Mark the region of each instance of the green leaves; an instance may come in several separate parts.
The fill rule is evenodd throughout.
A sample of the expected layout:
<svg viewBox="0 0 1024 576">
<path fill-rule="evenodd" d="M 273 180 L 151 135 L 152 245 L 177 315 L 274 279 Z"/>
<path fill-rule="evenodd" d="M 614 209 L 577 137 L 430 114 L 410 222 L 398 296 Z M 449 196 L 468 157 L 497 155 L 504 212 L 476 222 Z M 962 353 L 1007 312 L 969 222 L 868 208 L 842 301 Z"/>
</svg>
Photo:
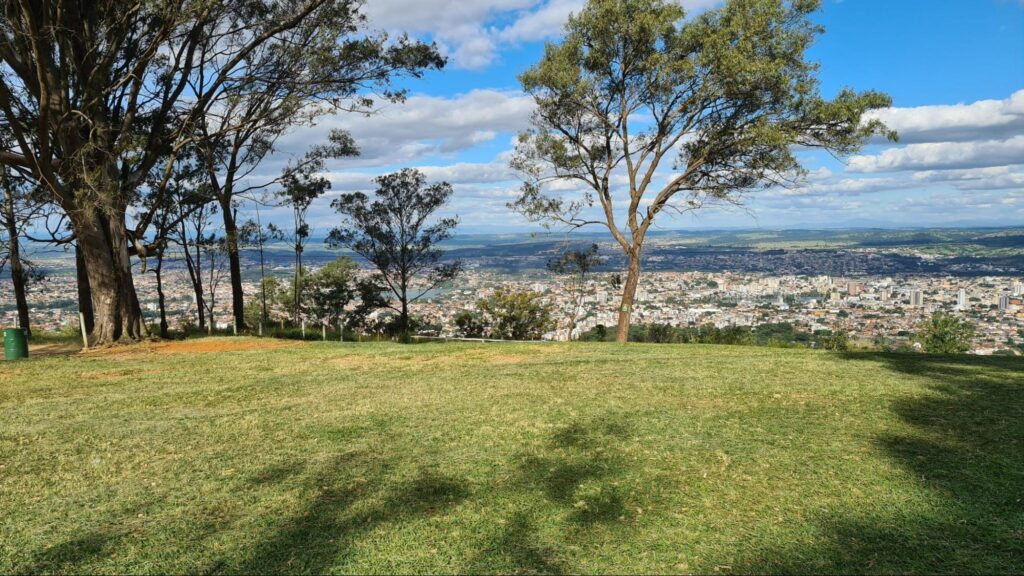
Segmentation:
<svg viewBox="0 0 1024 576">
<path fill-rule="evenodd" d="M 543 59 L 519 78 L 524 88 L 538 103 L 532 131 L 522 134 L 513 165 L 526 179 L 520 199 L 509 206 L 536 220 L 554 224 L 581 225 L 592 222 L 583 214 L 593 198 L 600 201 L 605 223 L 615 234 L 624 220 L 632 236 L 619 244 L 639 246 L 654 217 L 664 209 L 691 210 L 701 207 L 705 198 L 738 202 L 747 190 L 797 183 L 805 172 L 793 150 L 802 147 L 824 148 L 837 155 L 851 155 L 873 134 L 895 139 L 897 135 L 877 120 L 861 122 L 865 113 L 892 104 L 887 94 L 844 89 L 830 101 L 819 95 L 816 63 L 807 60 L 805 51 L 822 31 L 808 16 L 818 7 L 818 0 L 734 0 L 690 20 L 676 3 L 663 0 L 591 0 L 579 14 L 568 19 L 563 43 L 547 45 Z M 585 191 L 573 201 L 545 193 L 546 184 L 572 181 Z M 628 205 L 624 218 L 614 212 Z M 665 172 L 674 159 L 674 171 Z"/>
<path fill-rule="evenodd" d="M 960 354 L 968 352 L 971 348 L 971 344 L 975 331 L 974 326 L 969 322 L 953 315 L 941 312 L 936 312 L 927 320 L 921 323 L 918 328 L 917 338 L 925 352 L 935 354 Z"/>
<path fill-rule="evenodd" d="M 332 230 L 327 239 L 328 245 L 347 247 L 373 265 L 380 274 L 382 281 L 400 302 L 400 327 L 403 333 L 409 329 L 408 305 L 436 286 L 457 276 L 462 270 L 460 261 L 442 263 L 443 252 L 438 245 L 450 237 L 458 222 L 456 218 L 440 218 L 432 223 L 428 222 L 449 200 L 454 190 L 447 182 L 427 184 L 425 175 L 416 169 L 404 169 L 398 172 L 378 177 L 374 200 L 359 192 L 344 195 L 333 201 L 331 206 L 343 216 L 342 225 Z M 410 290 L 414 279 L 425 279 L 426 289 L 419 285 Z"/>
</svg>

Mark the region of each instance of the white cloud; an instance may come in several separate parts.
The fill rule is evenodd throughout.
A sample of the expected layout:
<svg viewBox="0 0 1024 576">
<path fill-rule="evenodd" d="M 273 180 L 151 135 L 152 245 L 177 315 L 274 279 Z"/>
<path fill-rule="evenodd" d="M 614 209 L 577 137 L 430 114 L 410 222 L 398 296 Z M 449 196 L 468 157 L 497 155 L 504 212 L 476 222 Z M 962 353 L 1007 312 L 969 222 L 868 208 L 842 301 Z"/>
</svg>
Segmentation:
<svg viewBox="0 0 1024 576">
<path fill-rule="evenodd" d="M 833 195 L 857 195 L 905 188 L 913 185 L 904 179 L 894 178 L 844 178 L 834 179 L 816 182 L 812 181 L 803 186 L 788 190 L 782 190 L 778 195 L 783 196 L 810 196 Z"/>
<path fill-rule="evenodd" d="M 534 105 L 532 98 L 518 92 L 495 90 L 476 90 L 452 97 L 412 96 L 405 103 L 386 107 L 378 113 L 369 117 L 348 113 L 344 113 L 321 119 L 315 127 L 299 130 L 282 140 L 280 149 L 297 155 L 313 144 L 324 141 L 329 131 L 336 128 L 346 129 L 352 133 L 361 152 L 359 157 L 340 163 L 345 166 L 383 166 L 413 161 L 434 155 L 450 155 L 493 140 L 503 133 L 515 133 L 527 127 Z"/>
<path fill-rule="evenodd" d="M 1003 139 L 1024 133 L 1024 90 L 1019 90 L 1006 99 L 998 100 L 982 100 L 967 104 L 943 105 L 885 109 L 867 114 L 868 118 L 881 120 L 899 133 L 901 143 L 909 144 L 939 142 L 990 140 Z"/>
<path fill-rule="evenodd" d="M 983 190 L 1024 189 L 1024 165 L 1013 165 L 973 169 L 949 170 L 938 170 L 918 172 L 913 174 L 913 180 L 920 183 L 939 182 L 945 182 L 960 190 L 971 191 Z"/>
<path fill-rule="evenodd" d="M 405 0 L 374 0 L 367 3 L 365 10 L 372 26 L 391 31 L 402 31 L 431 37 L 450 58 L 454 66 L 469 69 L 484 69 L 495 60 L 502 45 L 550 39 L 559 35 L 570 13 L 579 12 L 586 0 L 419 0 L 412 2 Z M 682 5 L 693 13 L 718 4 L 722 0 L 681 0 Z"/>
<path fill-rule="evenodd" d="M 876 155 L 862 155 L 851 158 L 847 169 L 852 172 L 872 172 L 986 167 L 1007 165 L 1019 163 L 1024 157 L 1024 134 L 1004 140 L 990 140 L 970 142 L 944 142 L 913 144 L 898 148 L 893 148 Z"/>
</svg>

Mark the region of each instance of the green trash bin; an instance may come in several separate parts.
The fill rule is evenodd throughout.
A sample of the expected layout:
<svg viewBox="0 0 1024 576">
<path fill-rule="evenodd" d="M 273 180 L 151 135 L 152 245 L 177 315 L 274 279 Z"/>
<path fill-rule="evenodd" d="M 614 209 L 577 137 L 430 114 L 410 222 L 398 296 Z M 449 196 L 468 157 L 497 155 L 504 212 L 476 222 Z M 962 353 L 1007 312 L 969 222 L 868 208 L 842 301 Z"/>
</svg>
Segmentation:
<svg viewBox="0 0 1024 576">
<path fill-rule="evenodd" d="M 9 329 L 4 330 L 4 354 L 5 360 L 16 360 L 28 357 L 28 341 L 24 330 L 19 328 Z"/>
</svg>

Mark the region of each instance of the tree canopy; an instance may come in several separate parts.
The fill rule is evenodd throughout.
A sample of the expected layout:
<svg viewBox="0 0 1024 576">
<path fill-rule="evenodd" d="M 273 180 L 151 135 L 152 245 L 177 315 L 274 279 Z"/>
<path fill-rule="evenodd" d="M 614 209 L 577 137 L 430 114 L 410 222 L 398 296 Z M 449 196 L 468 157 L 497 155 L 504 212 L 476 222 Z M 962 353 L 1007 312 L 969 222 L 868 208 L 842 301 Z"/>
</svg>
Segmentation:
<svg viewBox="0 0 1024 576">
<path fill-rule="evenodd" d="M 872 135 L 896 136 L 877 120 L 863 121 L 864 112 L 891 105 L 888 95 L 843 89 L 830 100 L 820 94 L 816 64 L 805 57 L 807 49 L 822 30 L 809 19 L 820 3 L 816 0 L 729 0 L 721 7 L 688 19 L 681 5 L 664 0 L 590 0 L 579 14 L 569 17 L 561 43 L 547 45 L 542 59 L 519 77 L 523 87 L 537 102 L 531 130 L 521 134 L 512 166 L 524 175 L 522 193 L 509 207 L 540 223 L 573 227 L 597 224 L 607 228 L 630 262 L 619 315 L 618 340 L 626 341 L 631 307 L 637 284 L 645 235 L 661 213 L 696 211 L 710 202 L 740 203 L 745 193 L 766 187 L 796 185 L 806 173 L 797 150 L 819 148 L 840 156 L 854 152 Z M 549 192 L 551 183 L 574 190 L 567 195 Z"/>
<path fill-rule="evenodd" d="M 236 120 L 217 124 L 213 118 L 252 94 L 289 95 L 280 110 L 367 109 L 375 92 L 396 100 L 404 94 L 390 85 L 393 74 L 417 74 L 423 69 L 444 64 L 434 45 L 362 32 L 365 24 L 359 0 L 150 0 L 145 2 L 65 0 L 40 2 L 9 0 L 0 4 L 4 19 L 0 29 L 0 107 L 3 141 L 12 143 L 0 150 L 0 161 L 35 181 L 67 215 L 83 262 L 94 315 L 93 340 L 100 342 L 142 337 L 146 332 L 132 278 L 130 257 L 148 251 L 145 237 L 155 216 L 167 200 L 164 184 L 171 178 L 176 158 L 201 139 L 229 138 L 252 126 Z M 129 221 L 128 212 L 133 205 L 147 208 Z M 259 137 L 262 142 L 272 142 L 277 127 Z"/>
<path fill-rule="evenodd" d="M 409 327 L 408 306 L 442 283 L 455 277 L 463 269 L 460 261 L 441 262 L 444 254 L 438 244 L 450 238 L 458 222 L 454 216 L 430 220 L 438 210 L 448 203 L 453 191 L 450 184 L 443 182 L 428 185 L 424 173 L 413 169 L 405 169 L 395 173 L 381 176 L 375 179 L 378 186 L 373 200 L 363 192 L 344 194 L 331 204 L 343 217 L 342 224 L 331 231 L 327 240 L 329 245 L 347 247 L 373 265 L 380 274 L 380 279 L 400 303 L 395 309 L 399 314 L 400 329 L 405 332 Z M 420 279 L 422 283 L 414 287 L 414 279 Z"/>
</svg>

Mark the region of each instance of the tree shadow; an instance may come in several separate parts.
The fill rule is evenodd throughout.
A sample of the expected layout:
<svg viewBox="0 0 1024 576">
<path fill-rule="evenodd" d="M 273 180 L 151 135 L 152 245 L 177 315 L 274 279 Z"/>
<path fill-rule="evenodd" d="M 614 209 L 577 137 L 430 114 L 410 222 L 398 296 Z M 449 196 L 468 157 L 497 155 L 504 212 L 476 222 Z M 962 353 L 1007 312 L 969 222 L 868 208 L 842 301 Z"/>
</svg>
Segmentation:
<svg viewBox="0 0 1024 576">
<path fill-rule="evenodd" d="M 630 496 L 620 481 L 627 467 L 620 443 L 632 436 L 631 428 L 623 418 L 606 417 L 588 422 L 575 422 L 553 433 L 541 452 L 524 455 L 520 464 L 520 477 L 525 485 L 539 488 L 549 500 L 571 509 L 570 520 L 584 526 L 592 523 L 626 520 L 632 507 L 628 506 Z"/>
<path fill-rule="evenodd" d="M 388 480 L 394 472 L 389 462 L 375 462 L 371 456 L 350 454 L 333 459 L 305 481 L 312 495 L 302 512 L 279 522 L 271 536 L 253 545 L 240 565 L 231 567 L 230 572 L 247 573 L 325 573 L 342 564 L 359 538 L 380 525 L 436 515 L 464 500 L 470 493 L 468 484 L 462 479 L 427 468 L 419 469 L 411 479 L 395 483 Z M 281 475 L 275 468 L 259 478 L 261 482 L 268 478 L 286 479 L 290 474 Z"/>
<path fill-rule="evenodd" d="M 503 524 L 495 537 L 483 545 L 477 556 L 470 561 L 465 573 L 563 574 L 570 572 L 559 558 L 559 549 L 543 543 L 538 536 L 536 526 L 527 513 L 519 510 Z"/>
<path fill-rule="evenodd" d="M 898 398 L 890 407 L 901 423 L 876 438 L 877 449 L 900 466 L 924 489 L 924 501 L 874 517 L 828 516 L 816 519 L 827 539 L 812 546 L 789 545 L 765 554 L 757 566 L 745 566 L 743 571 L 799 573 L 813 572 L 846 573 L 1024 573 L 1024 360 L 1007 357 L 946 356 L 851 353 L 844 356 L 851 361 L 878 363 L 902 376 L 925 380 L 925 393 Z"/>
<path fill-rule="evenodd" d="M 566 548 L 573 540 L 587 541 L 590 529 L 597 525 L 613 528 L 625 525 L 624 521 L 632 519 L 633 497 L 624 478 L 628 470 L 622 444 L 634 434 L 626 418 L 615 415 L 604 415 L 599 418 L 573 422 L 557 429 L 532 450 L 519 455 L 509 491 L 517 496 L 517 510 L 500 523 L 498 532 L 478 545 L 480 552 L 468 562 L 465 573 L 552 574 L 572 573 L 573 569 L 565 556 Z M 559 541 L 550 541 L 537 527 L 542 524 L 551 527 L 559 524 L 559 519 L 565 520 Z M 535 518 L 528 503 L 540 497 L 544 516 Z M 547 503 L 557 504 L 553 515 Z"/>
<path fill-rule="evenodd" d="M 119 549 L 133 543 L 138 539 L 139 533 L 138 525 L 133 525 L 133 520 L 143 516 L 152 509 L 158 507 L 155 500 L 142 500 L 125 505 L 115 515 L 116 520 L 105 521 L 97 529 L 82 531 L 74 537 L 47 548 L 34 555 L 22 566 L 15 565 L 12 573 L 36 574 L 71 573 L 83 573 L 89 570 L 90 563 L 104 561 L 117 554 Z M 216 522 L 208 521 L 192 526 L 188 535 L 189 541 L 199 541 L 215 533 L 217 529 Z"/>
<path fill-rule="evenodd" d="M 123 532 L 113 529 L 105 531 L 93 531 L 46 549 L 32 559 L 29 566 L 17 571 L 27 574 L 56 573 L 66 572 L 72 569 L 81 569 L 83 563 L 107 553 L 119 544 L 125 536 Z"/>
</svg>

